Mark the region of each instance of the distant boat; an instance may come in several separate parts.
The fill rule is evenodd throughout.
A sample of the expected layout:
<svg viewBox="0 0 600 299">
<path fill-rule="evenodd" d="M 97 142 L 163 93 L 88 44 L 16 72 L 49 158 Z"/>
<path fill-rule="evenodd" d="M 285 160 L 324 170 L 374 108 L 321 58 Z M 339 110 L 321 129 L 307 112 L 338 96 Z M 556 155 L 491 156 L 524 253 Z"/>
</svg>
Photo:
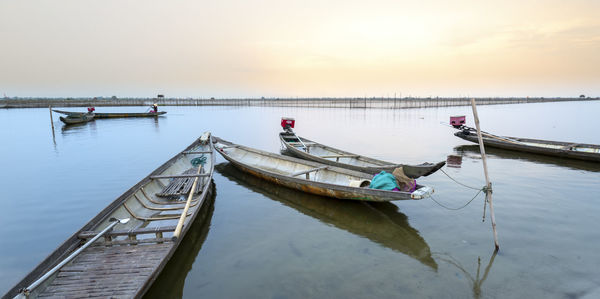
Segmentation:
<svg viewBox="0 0 600 299">
<path fill-rule="evenodd" d="M 486 132 L 482 132 L 482 139 L 485 146 L 500 148 L 510 150 L 533 153 L 564 158 L 576 159 L 590 161 L 600 162 L 600 145 L 587 144 L 572 142 L 564 142 L 543 140 L 522 138 L 502 136 L 497 136 Z M 455 133 L 454 135 L 465 140 L 470 141 L 475 143 L 479 143 L 475 129 L 463 126 L 460 131 Z"/>
<path fill-rule="evenodd" d="M 93 113 L 83 113 L 81 114 L 70 114 L 65 117 L 61 116 L 60 115 L 59 119 L 66 124 L 76 124 L 83 123 L 91 121 L 95 118 L 95 114 Z"/>
<path fill-rule="evenodd" d="M 368 188 L 370 180 L 374 178 L 372 174 L 347 169 L 296 158 L 275 154 L 235 144 L 213 136 L 216 150 L 227 160 L 241 170 L 261 178 L 286 187 L 313 194 L 342 199 L 362 201 L 385 201 L 419 199 L 425 198 L 434 191 L 431 187 L 416 184 L 416 190 L 412 192 L 398 191 L 392 191 Z"/>
<path fill-rule="evenodd" d="M 290 153 L 301 158 L 339 167 L 375 174 L 382 171 L 391 172 L 398 167 L 402 167 L 405 174 L 409 177 L 415 179 L 422 176 L 427 176 L 435 172 L 445 165 L 445 161 L 434 163 L 425 163 L 414 165 L 392 163 L 348 152 L 318 143 L 313 141 L 296 135 L 290 128 L 279 134 L 280 139 Z"/>
<path fill-rule="evenodd" d="M 3 298 L 71 298 L 88 297 L 111 298 L 141 298 L 149 288 L 173 255 L 194 221 L 199 217 L 206 216 L 208 196 L 214 190 L 212 180 L 214 165 L 214 148 L 210 139 L 210 133 L 206 133 L 183 151 L 163 164 L 116 199 L 78 231 L 70 237 L 9 291 Z M 187 256 L 188 252 L 176 251 Z"/>
<path fill-rule="evenodd" d="M 117 118 L 138 117 L 154 117 L 166 114 L 166 111 L 162 111 L 156 112 L 151 111 L 144 113 L 95 113 L 95 119 L 112 118 Z M 70 116 L 80 116 L 88 113 L 78 112 L 74 112 L 58 110 L 53 109 L 53 111 L 59 113 L 64 114 Z"/>
</svg>

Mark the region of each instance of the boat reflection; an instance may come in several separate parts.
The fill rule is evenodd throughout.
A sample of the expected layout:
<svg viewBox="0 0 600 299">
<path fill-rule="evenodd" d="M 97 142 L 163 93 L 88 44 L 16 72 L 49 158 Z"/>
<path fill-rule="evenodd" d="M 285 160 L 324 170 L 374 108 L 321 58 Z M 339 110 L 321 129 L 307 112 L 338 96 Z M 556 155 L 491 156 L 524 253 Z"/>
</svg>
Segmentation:
<svg viewBox="0 0 600 299">
<path fill-rule="evenodd" d="M 273 184 L 242 172 L 229 163 L 222 163 L 215 166 L 215 170 L 230 180 L 255 192 L 262 194 L 271 199 L 279 202 L 304 214 L 359 236 L 364 237 L 380 245 L 407 255 L 436 270 L 438 266 L 436 262 L 432 257 L 429 246 L 416 230 L 409 225 L 407 216 L 400 212 L 394 204 L 387 202 L 371 202 L 351 201 L 328 198 L 300 192 Z"/>
<path fill-rule="evenodd" d="M 577 170 L 583 170 L 595 172 L 600 172 L 600 163 L 555 157 L 508 150 L 486 147 L 485 149 L 486 155 L 494 157 L 495 156 L 504 159 L 510 159 L 523 160 L 539 164 L 546 164 L 569 168 Z M 479 145 L 462 145 L 454 148 L 455 152 L 463 156 L 470 157 L 471 154 L 476 154 L 477 156 L 472 158 L 480 159 L 480 154 Z"/>
<path fill-rule="evenodd" d="M 194 222 L 172 257 L 156 280 L 148 291 L 143 298 L 183 298 L 183 291 L 186 278 L 209 232 L 212 217 L 214 209 L 214 203 L 216 195 L 216 188 L 213 182 L 212 185 L 213 193 L 206 198 L 207 200 L 199 212 Z"/>
</svg>

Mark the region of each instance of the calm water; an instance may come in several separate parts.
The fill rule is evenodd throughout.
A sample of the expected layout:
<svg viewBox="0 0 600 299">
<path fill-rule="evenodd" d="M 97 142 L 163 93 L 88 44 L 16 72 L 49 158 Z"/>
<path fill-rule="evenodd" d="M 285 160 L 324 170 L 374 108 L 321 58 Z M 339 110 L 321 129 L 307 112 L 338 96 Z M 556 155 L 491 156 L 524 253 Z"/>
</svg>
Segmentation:
<svg viewBox="0 0 600 299">
<path fill-rule="evenodd" d="M 256 180 L 234 169 L 219 155 L 214 181 L 217 193 L 204 221 L 198 221 L 147 297 L 268 298 L 373 298 L 411 297 L 456 298 L 571 298 L 600 296 L 600 234 L 598 230 L 600 210 L 600 165 L 497 150 L 487 149 L 500 245 L 499 255 L 493 257 L 493 241 L 489 216 L 482 223 L 483 195 L 462 210 L 454 211 L 443 208 L 430 199 L 377 204 L 341 201 L 303 194 Z M 474 187 L 484 186 L 483 170 L 477 147 L 452 135 L 453 129 L 445 126 L 450 115 L 465 114 L 472 125 L 471 107 L 386 110 L 303 108 L 197 107 L 163 107 L 168 116 L 157 119 L 127 119 L 99 120 L 79 126 L 64 127 L 55 114 L 55 134 L 53 138 L 48 109 L 0 109 L 0 151 L 2 176 L 0 187 L 0 294 L 8 290 L 53 250 L 123 192 L 206 131 L 237 143 L 275 152 L 281 150 L 278 138 L 280 116 L 296 117 L 298 134 L 347 150 L 391 161 L 410 163 L 446 160 L 447 155 L 462 155 L 461 168 L 443 168 L 451 177 Z M 599 102 L 584 102 L 479 106 L 482 129 L 503 135 L 600 144 Z M 458 185 L 439 172 L 418 182 L 435 187 L 434 199 L 450 207 L 460 207 L 477 193 Z M 146 107 L 100 108 L 104 111 L 144 111 Z"/>
</svg>

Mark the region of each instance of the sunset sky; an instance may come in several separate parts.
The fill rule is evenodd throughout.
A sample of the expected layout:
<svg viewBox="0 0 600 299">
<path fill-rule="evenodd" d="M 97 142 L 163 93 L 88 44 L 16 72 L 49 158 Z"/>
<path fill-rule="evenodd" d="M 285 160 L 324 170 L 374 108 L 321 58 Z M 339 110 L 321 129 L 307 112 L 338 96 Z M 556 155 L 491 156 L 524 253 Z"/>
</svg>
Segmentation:
<svg viewBox="0 0 600 299">
<path fill-rule="evenodd" d="M 600 0 L 440 1 L 372 1 L 330 0 L 193 1 L 107 0 L 100 1 L 64 0 L 32 1 L 2 0 L 0 6 L 0 96 L 90 96 L 151 97 L 161 93 L 169 97 L 369 97 L 418 96 L 425 97 L 546 96 L 575 97 L 581 95 L 600 96 Z"/>
</svg>

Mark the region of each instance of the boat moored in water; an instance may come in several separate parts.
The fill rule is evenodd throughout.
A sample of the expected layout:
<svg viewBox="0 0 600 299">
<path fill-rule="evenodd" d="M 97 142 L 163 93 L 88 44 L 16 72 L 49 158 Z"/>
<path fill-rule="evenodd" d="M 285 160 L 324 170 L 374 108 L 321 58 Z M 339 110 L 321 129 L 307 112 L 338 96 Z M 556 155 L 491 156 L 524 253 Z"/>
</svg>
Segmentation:
<svg viewBox="0 0 600 299">
<path fill-rule="evenodd" d="M 76 124 L 88 122 L 94 120 L 96 114 L 92 113 L 82 113 L 81 115 L 77 114 L 70 114 L 65 117 L 61 116 L 59 118 L 63 123 L 68 124 Z"/>
<path fill-rule="evenodd" d="M 543 140 L 523 138 L 503 136 L 497 136 L 486 132 L 482 132 L 482 140 L 485 146 L 544 155 L 557 157 L 600 162 L 600 145 L 588 144 L 572 142 L 566 142 Z M 464 126 L 457 128 L 461 130 L 453 135 L 471 142 L 479 143 L 476 130 L 469 127 Z"/>
<path fill-rule="evenodd" d="M 398 167 L 402 167 L 405 174 L 410 178 L 415 179 L 423 176 L 427 176 L 435 172 L 445 165 L 445 161 L 435 163 L 424 163 L 415 165 L 403 164 L 397 164 L 359 155 L 321 144 L 317 142 L 298 136 L 293 132 L 294 120 L 289 118 L 282 118 L 281 126 L 285 130 L 279 134 L 280 141 L 290 153 L 297 157 L 321 163 L 363 172 L 376 174 L 382 171 L 391 172 Z"/>
<path fill-rule="evenodd" d="M 296 158 L 271 153 L 236 144 L 213 136 L 216 150 L 227 160 L 241 170 L 261 178 L 286 187 L 318 195 L 343 199 L 365 201 L 385 201 L 419 199 L 425 198 L 433 192 L 433 188 L 417 184 L 414 191 L 392 191 L 368 188 L 373 175 L 368 173 L 347 169 Z"/>
<path fill-rule="evenodd" d="M 26 298 L 51 297 L 68 298 L 87 297 L 110 298 L 138 298 L 142 297 L 172 256 L 198 215 L 207 214 L 199 212 L 203 207 L 208 196 L 213 190 L 212 178 L 215 161 L 213 144 L 210 138 L 210 133 L 205 133 L 187 148 L 169 160 L 120 196 L 55 250 L 31 272 L 8 292 L 3 298 Z"/>
</svg>

